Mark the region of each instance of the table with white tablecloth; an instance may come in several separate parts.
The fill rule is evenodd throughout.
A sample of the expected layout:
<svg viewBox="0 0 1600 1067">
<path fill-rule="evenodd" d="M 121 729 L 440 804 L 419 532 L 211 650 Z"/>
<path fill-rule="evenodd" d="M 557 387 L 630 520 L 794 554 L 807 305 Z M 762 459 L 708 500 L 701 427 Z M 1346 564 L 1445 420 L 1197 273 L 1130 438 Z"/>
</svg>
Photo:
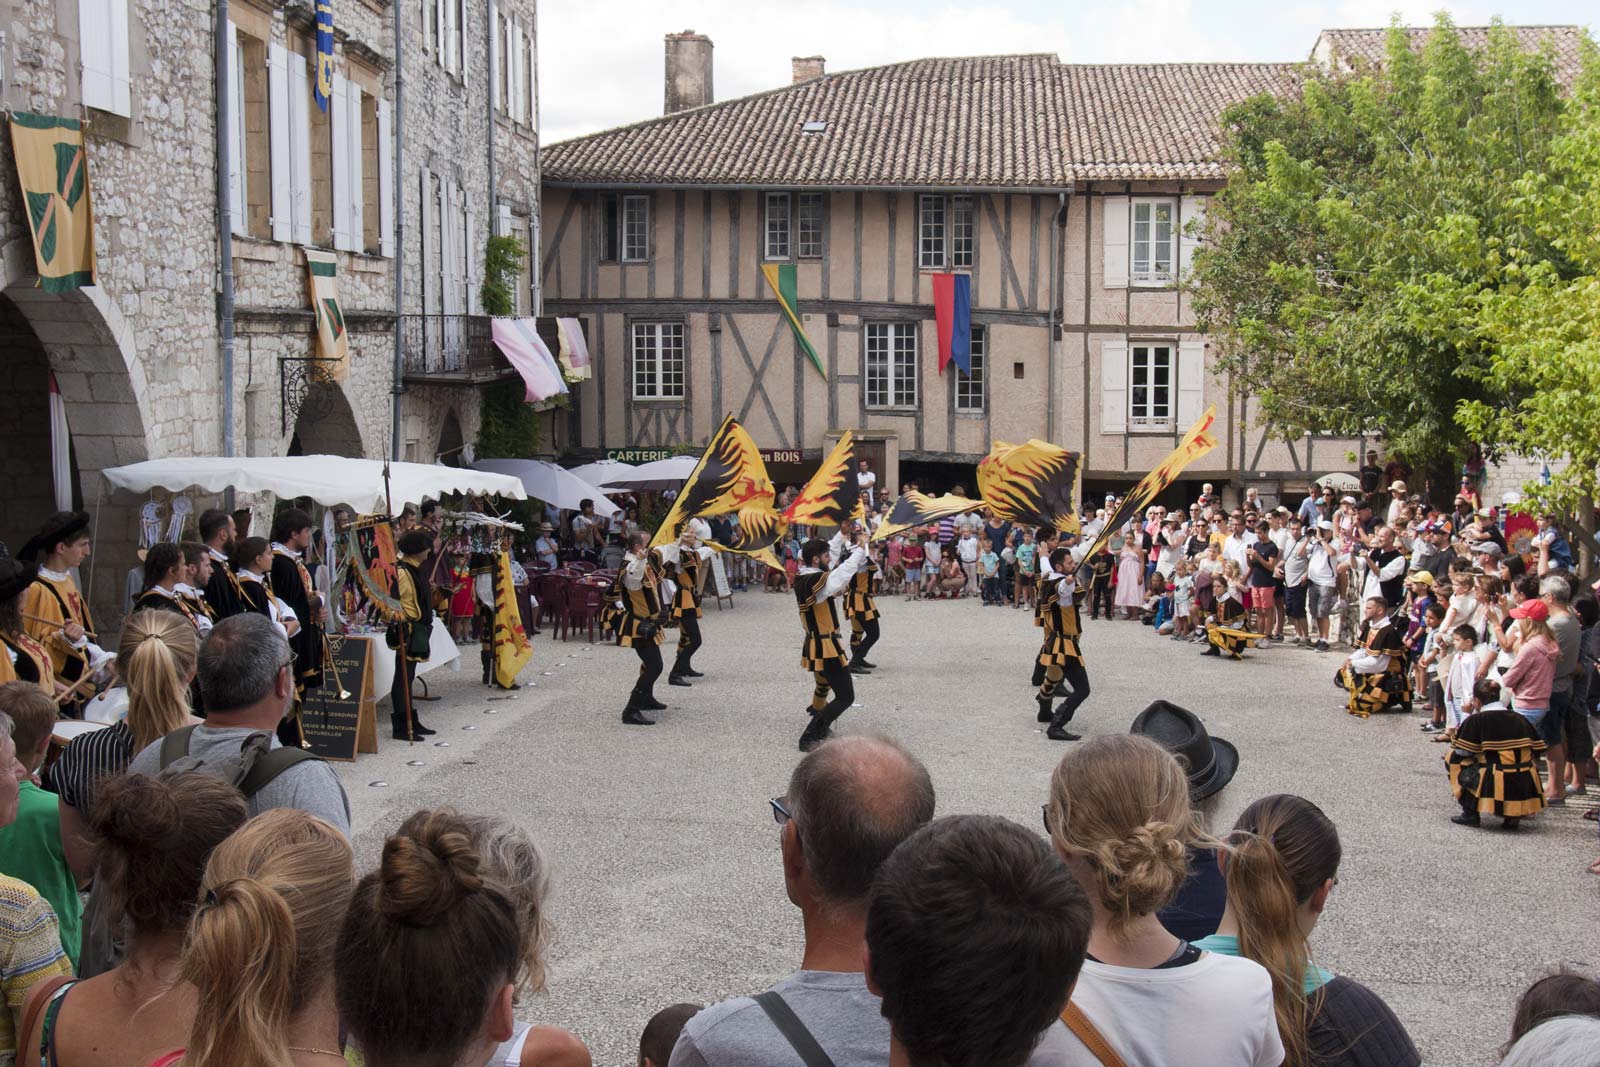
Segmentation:
<svg viewBox="0 0 1600 1067">
<path fill-rule="evenodd" d="M 382 633 L 369 634 L 352 634 L 347 637 L 361 637 L 369 642 L 372 671 L 372 687 L 369 697 L 374 703 L 388 697 L 393 682 L 396 660 L 395 650 L 389 648 Z M 460 651 L 441 617 L 435 616 L 430 638 L 431 656 L 417 665 L 416 675 L 420 676 L 443 667 L 459 663 Z"/>
</svg>

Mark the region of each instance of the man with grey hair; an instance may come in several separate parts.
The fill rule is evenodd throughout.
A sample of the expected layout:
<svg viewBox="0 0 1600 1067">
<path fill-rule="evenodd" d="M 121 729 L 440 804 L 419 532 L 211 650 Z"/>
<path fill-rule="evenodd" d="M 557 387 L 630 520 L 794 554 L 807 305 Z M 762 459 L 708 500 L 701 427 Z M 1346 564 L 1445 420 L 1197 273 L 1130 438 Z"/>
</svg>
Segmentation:
<svg viewBox="0 0 1600 1067">
<path fill-rule="evenodd" d="M 1540 596 L 1549 609 L 1548 624 L 1556 639 L 1560 654 L 1553 677 L 1548 716 L 1552 720 L 1546 741 L 1549 776 L 1546 786 L 1548 804 L 1560 806 L 1566 804 L 1567 786 L 1565 775 L 1569 751 L 1578 767 L 1582 768 L 1588 730 L 1585 710 L 1573 698 L 1573 686 L 1578 672 L 1582 625 L 1570 608 L 1571 588 L 1566 578 L 1553 574 L 1540 579 Z M 1573 788 L 1583 785 L 1581 774 Z"/>
<path fill-rule="evenodd" d="M 702 1010 L 688 1022 L 673 1051 L 669 1067 L 799 1067 L 827 1061 L 838 1067 L 888 1067 L 891 1035 L 878 998 L 868 990 L 864 970 L 868 897 L 877 873 L 896 847 L 933 819 L 936 793 L 925 766 L 900 744 L 884 736 L 854 735 L 828 739 L 802 758 L 792 774 L 786 794 L 769 802 L 778 823 L 784 879 L 789 900 L 801 911 L 805 942 L 800 969 L 760 995 L 734 998 Z M 1059 1049 L 1068 1039 L 1059 1023 L 1040 1048 Z"/>
<path fill-rule="evenodd" d="M 198 660 L 198 678 L 207 709 L 207 721 L 191 729 L 175 754 L 202 764 L 240 758 L 248 742 L 258 735 L 266 735 L 268 755 L 281 747 L 274 733 L 290 707 L 295 695 L 294 661 L 287 640 L 265 616 L 245 612 L 217 623 L 201 645 Z M 247 796 L 251 816 L 276 808 L 297 808 L 318 817 L 350 836 L 349 801 L 333 769 L 321 759 L 310 757 L 292 761 L 276 758 L 282 768 Z M 165 738 L 151 743 L 132 760 L 129 772 L 155 776 L 172 761 L 162 747 L 171 743 Z"/>
</svg>

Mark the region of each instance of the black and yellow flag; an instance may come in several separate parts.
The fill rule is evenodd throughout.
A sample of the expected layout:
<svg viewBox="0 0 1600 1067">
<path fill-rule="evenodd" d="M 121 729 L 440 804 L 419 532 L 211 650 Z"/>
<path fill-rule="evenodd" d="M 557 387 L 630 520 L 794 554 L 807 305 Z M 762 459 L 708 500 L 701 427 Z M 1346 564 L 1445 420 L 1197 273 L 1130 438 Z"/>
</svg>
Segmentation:
<svg viewBox="0 0 1600 1067">
<path fill-rule="evenodd" d="M 97 283 L 92 211 L 87 160 L 82 124 L 75 120 L 18 112 L 11 115 L 11 133 L 23 203 L 32 235 L 40 288 L 59 294 Z"/>
<path fill-rule="evenodd" d="M 1047 527 L 1075 533 L 1079 528 L 1077 506 L 1080 472 L 1080 454 L 1044 441 L 1033 439 L 1019 446 L 995 441 L 990 453 L 978 466 L 977 478 L 980 494 L 986 506 L 1004 521 Z"/>
<path fill-rule="evenodd" d="M 650 547 L 668 543 L 678 536 L 679 527 L 690 518 L 740 512 L 743 525 L 743 509 L 753 509 L 752 515 L 758 514 L 763 504 L 770 510 L 776 494 L 754 440 L 730 413 L 715 433 L 654 535 Z"/>
<path fill-rule="evenodd" d="M 882 541 L 907 530 L 928 525 L 948 516 L 980 512 L 985 506 L 985 502 L 948 494 L 938 497 L 932 497 L 917 491 L 908 491 L 898 499 L 886 520 L 882 522 L 872 536 L 874 542 Z"/>
<path fill-rule="evenodd" d="M 1186 467 L 1215 448 L 1219 442 L 1210 432 L 1215 420 L 1215 407 L 1213 404 L 1187 432 L 1177 448 L 1130 490 L 1106 521 L 1089 550 L 1081 557 L 1087 559 L 1092 556 L 1133 517 L 1141 514 L 1151 501 L 1175 481 Z"/>
<path fill-rule="evenodd" d="M 853 467 L 854 440 L 849 430 L 843 432 L 835 447 L 782 515 L 790 525 L 837 525 L 856 516 L 861 504 L 860 488 Z"/>
</svg>

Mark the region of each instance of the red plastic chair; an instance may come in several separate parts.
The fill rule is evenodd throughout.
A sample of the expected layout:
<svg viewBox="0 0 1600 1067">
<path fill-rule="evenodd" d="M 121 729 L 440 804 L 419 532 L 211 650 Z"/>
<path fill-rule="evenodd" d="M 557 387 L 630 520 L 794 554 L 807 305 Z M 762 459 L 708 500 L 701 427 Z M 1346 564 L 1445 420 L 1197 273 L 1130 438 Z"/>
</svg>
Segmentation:
<svg viewBox="0 0 1600 1067">
<path fill-rule="evenodd" d="M 595 642 L 598 622 L 605 598 L 605 588 L 589 583 L 579 583 L 572 588 L 568 603 L 567 622 L 570 627 L 582 631 L 587 628 L 588 639 L 591 644 Z"/>
<path fill-rule="evenodd" d="M 546 577 L 540 598 L 545 611 L 549 613 L 551 637 L 555 639 L 559 632 L 564 638 L 569 624 L 569 615 L 572 591 L 572 582 L 564 576 L 552 575 Z"/>
<path fill-rule="evenodd" d="M 567 565 L 569 569 L 586 574 L 596 571 L 598 567 L 595 563 L 582 560 L 574 560 Z"/>
</svg>

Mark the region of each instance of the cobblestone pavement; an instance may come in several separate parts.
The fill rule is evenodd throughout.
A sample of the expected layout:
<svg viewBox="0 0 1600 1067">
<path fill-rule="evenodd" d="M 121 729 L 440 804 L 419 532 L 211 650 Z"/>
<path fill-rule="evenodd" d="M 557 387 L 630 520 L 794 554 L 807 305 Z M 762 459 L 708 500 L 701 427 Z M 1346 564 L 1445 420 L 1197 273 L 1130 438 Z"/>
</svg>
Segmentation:
<svg viewBox="0 0 1600 1067">
<path fill-rule="evenodd" d="M 691 688 L 657 687 L 669 709 L 655 728 L 624 727 L 619 714 L 637 667 L 632 653 L 608 646 L 537 636 L 528 689 L 496 697 L 477 685 L 477 648 L 465 649 L 463 670 L 429 675 L 440 700 L 420 712 L 449 747 L 382 742 L 382 752 L 340 768 L 354 807 L 360 862 L 375 863 L 383 833 L 417 807 L 445 804 L 503 813 L 529 829 L 548 853 L 555 875 L 550 993 L 523 1006 L 524 1017 L 576 1030 L 605 1067 L 634 1064 L 639 1031 L 654 1010 L 679 1000 L 709 1001 L 762 988 L 797 965 L 801 936 L 799 916 L 785 898 L 768 798 L 783 793 L 812 684 L 799 667 L 799 625 L 791 597 L 751 591 L 720 613 L 709 601 L 698 668 L 707 674 Z M 1087 734 L 1125 730 L 1148 701 L 1161 696 L 1190 708 L 1241 750 L 1241 770 L 1222 795 L 1216 826 L 1223 830 L 1252 798 L 1290 791 L 1316 800 L 1338 825 L 1345 850 L 1339 886 L 1313 940 L 1318 961 L 1370 984 L 1394 1006 L 1431 1065 L 1486 1064 L 1507 1032 L 1514 997 L 1537 971 L 1555 961 L 1600 964 L 1595 880 L 1584 868 L 1596 853 L 1594 824 L 1581 821 L 1582 802 L 1528 820 L 1519 834 L 1456 827 L 1440 757 L 1409 715 L 1349 718 L 1331 681 L 1340 657 L 1283 647 L 1251 652 L 1243 664 L 1209 658 L 1134 623 L 1088 622 L 1084 643 L 1094 690 L 1073 727 Z M 1027 677 L 1038 638 L 1027 612 L 963 602 L 915 603 L 885 596 L 876 673 L 857 680 L 857 701 L 840 728 L 887 731 L 909 745 L 931 768 L 941 814 L 984 810 L 1034 827 L 1061 744 L 1043 738 Z"/>
</svg>

